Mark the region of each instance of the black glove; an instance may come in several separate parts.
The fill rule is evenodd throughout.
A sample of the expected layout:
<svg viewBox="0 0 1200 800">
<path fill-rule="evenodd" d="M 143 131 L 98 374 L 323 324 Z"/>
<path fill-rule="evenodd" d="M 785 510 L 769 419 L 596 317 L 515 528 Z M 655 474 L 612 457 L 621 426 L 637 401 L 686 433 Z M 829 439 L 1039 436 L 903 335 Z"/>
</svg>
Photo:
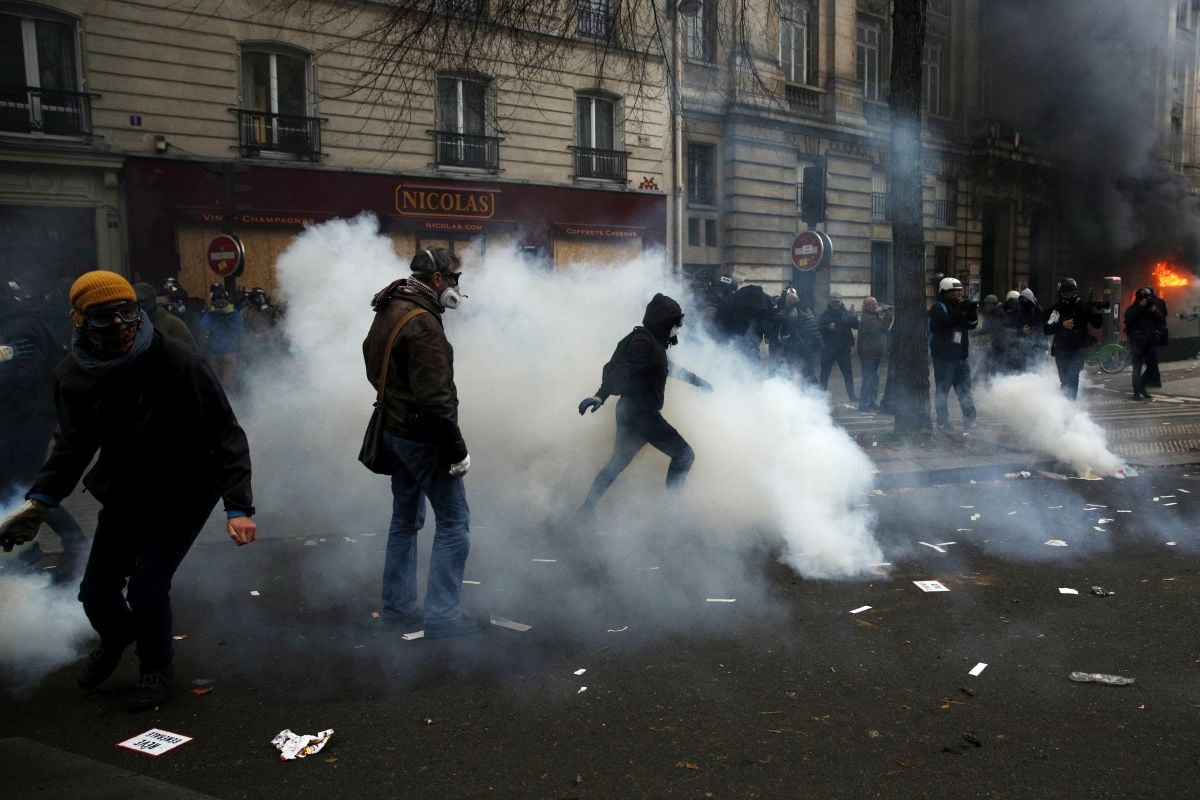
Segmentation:
<svg viewBox="0 0 1200 800">
<path fill-rule="evenodd" d="M 595 396 L 591 396 L 582 400 L 579 404 L 578 409 L 580 416 L 590 409 L 592 413 L 593 413 L 603 405 L 604 401 Z"/>
</svg>

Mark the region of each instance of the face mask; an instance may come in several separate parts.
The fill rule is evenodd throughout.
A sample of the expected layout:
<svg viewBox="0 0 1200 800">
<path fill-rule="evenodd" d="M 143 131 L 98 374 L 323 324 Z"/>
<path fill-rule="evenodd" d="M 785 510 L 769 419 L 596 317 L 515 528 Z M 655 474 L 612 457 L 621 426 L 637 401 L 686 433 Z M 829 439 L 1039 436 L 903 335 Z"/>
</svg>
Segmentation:
<svg viewBox="0 0 1200 800">
<path fill-rule="evenodd" d="M 459 307 L 464 296 L 459 293 L 457 286 L 448 286 L 441 291 L 438 297 L 439 303 L 447 309 L 455 309 Z"/>
<path fill-rule="evenodd" d="M 681 325 L 675 325 L 670 328 L 669 334 L 669 338 L 673 340 L 678 338 L 677 336 L 681 329 Z"/>
</svg>

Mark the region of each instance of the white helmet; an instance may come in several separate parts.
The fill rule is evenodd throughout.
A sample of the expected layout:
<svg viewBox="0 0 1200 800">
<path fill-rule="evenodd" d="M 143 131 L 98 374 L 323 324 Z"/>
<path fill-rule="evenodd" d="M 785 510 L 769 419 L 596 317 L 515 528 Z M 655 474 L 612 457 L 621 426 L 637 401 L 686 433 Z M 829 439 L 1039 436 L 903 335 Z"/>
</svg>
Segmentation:
<svg viewBox="0 0 1200 800">
<path fill-rule="evenodd" d="M 944 293 L 953 290 L 962 290 L 962 284 L 957 278 L 947 277 L 941 280 L 938 287 L 939 293 Z"/>
</svg>

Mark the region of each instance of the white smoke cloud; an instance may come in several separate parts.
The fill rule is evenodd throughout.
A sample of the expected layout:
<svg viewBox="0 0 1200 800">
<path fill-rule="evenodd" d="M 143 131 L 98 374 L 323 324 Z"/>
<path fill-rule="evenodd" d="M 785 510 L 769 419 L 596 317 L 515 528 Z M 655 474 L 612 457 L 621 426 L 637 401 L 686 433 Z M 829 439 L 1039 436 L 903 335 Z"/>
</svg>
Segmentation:
<svg viewBox="0 0 1200 800">
<path fill-rule="evenodd" d="M 795 571 L 814 578 L 858 576 L 883 558 L 874 540 L 869 510 L 859 507 L 872 484 L 872 464 L 850 438 L 832 422 L 824 396 L 779 379 L 767 381 L 702 335 L 697 309 L 687 308 L 685 288 L 665 269 L 660 253 L 617 265 L 579 265 L 557 272 L 493 247 L 479 264 L 465 264 L 462 288 L 470 296 L 462 308 L 445 314 L 446 331 L 454 348 L 462 427 L 473 462 L 467 485 L 473 526 L 487 528 L 489 543 L 529 551 L 549 524 L 569 525 L 593 478 L 611 453 L 616 399 L 581 419 L 575 406 L 598 386 L 601 368 L 618 340 L 641 320 L 647 301 L 659 290 L 680 300 L 688 313 L 680 347 L 671 349 L 672 359 L 714 383 L 711 394 L 671 379 L 664 414 L 697 451 L 696 463 L 681 493 L 664 493 L 666 458 L 648 446 L 609 491 L 597 510 L 605 528 L 620 533 L 613 541 L 646 540 L 665 527 L 739 553 L 772 546 Z M 241 415 L 252 442 L 258 508 L 302 508 L 314 519 L 336 523 L 339 530 L 380 530 L 390 502 L 385 480 L 369 474 L 354 460 L 374 397 L 362 365 L 361 342 L 371 322 L 370 296 L 408 269 L 369 215 L 350 221 L 334 221 L 307 229 L 278 260 L 281 295 L 288 305 L 286 330 L 295 352 L 276 377 L 260 375 Z"/>
<path fill-rule="evenodd" d="M 1123 464 L 1121 459 L 1108 450 L 1105 432 L 1089 417 L 1083 403 L 1069 400 L 1061 393 L 1056 369 L 1052 363 L 1045 362 L 1035 371 L 998 377 L 983 387 L 979 395 L 980 408 L 999 419 L 1018 446 L 1049 455 L 1071 466 L 1081 475 L 1113 475 Z"/>
<path fill-rule="evenodd" d="M 10 684 L 17 689 L 32 685 L 46 673 L 75 661 L 79 656 L 82 643 L 92 635 L 91 628 L 75 596 L 74 586 L 53 586 L 49 574 L 0 574 L 0 661 L 0 666 L 11 679 Z"/>
</svg>

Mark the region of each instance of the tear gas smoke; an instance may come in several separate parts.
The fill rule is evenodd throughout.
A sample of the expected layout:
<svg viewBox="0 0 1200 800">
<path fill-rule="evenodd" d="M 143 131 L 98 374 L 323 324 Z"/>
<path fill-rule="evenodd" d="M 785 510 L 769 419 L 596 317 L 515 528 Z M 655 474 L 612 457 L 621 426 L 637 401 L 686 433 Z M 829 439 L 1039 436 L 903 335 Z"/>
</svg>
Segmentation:
<svg viewBox="0 0 1200 800">
<path fill-rule="evenodd" d="M 1093 474 L 1111 476 L 1124 462 L 1108 450 L 1104 431 L 1088 415 L 1083 405 L 1062 395 L 1056 370 L 1052 363 L 1043 363 L 1037 370 L 1019 374 L 1000 376 L 982 387 L 980 394 L 980 407 L 1003 422 L 1006 431 L 1019 446 L 1049 455 L 1072 466 L 1081 475 Z"/>
<path fill-rule="evenodd" d="M 31 687 L 46 673 L 76 660 L 81 652 L 81 644 L 91 636 L 91 629 L 75 596 L 75 584 L 54 586 L 49 574 L 14 574 L 7 568 L 33 545 L 24 545 L 9 553 L 0 554 L 0 669 L 9 688 L 19 690 Z M 18 502 L 0 505 L 0 520 L 6 517 L 18 506 Z"/>
<path fill-rule="evenodd" d="M 646 255 L 623 265 L 581 265 L 557 272 L 495 247 L 478 263 L 465 263 L 461 286 L 470 299 L 443 318 L 455 355 L 462 429 L 473 461 L 467 484 L 474 528 L 487 527 L 489 544 L 527 552 L 546 528 L 569 523 L 598 469 L 611 454 L 616 399 L 581 419 L 575 408 L 580 398 L 594 392 L 615 343 L 640 321 L 647 302 L 658 290 L 680 299 L 687 313 L 680 347 L 671 349 L 671 359 L 710 380 L 717 388 L 709 395 L 679 381 L 669 380 L 665 416 L 696 449 L 697 461 L 681 494 L 664 494 L 665 458 L 648 446 L 614 485 L 597 510 L 605 528 L 630 538 L 656 538 L 666 527 L 743 553 L 765 545 L 782 549 L 785 562 L 806 577 L 846 577 L 883 559 L 871 533 L 870 511 L 857 507 L 872 484 L 872 464 L 847 435 L 832 423 L 824 397 L 781 380 L 762 381 L 754 369 L 705 337 L 685 288 L 666 272 L 660 256 Z M 374 399 L 362 365 L 361 342 L 373 318 L 369 300 L 379 288 L 410 271 L 371 216 L 309 227 L 278 260 L 279 289 L 290 310 L 283 324 L 294 351 L 275 379 L 255 380 L 243 420 L 252 441 L 258 505 L 264 510 L 289 506 L 345 530 L 384 530 L 390 503 L 385 481 L 368 474 L 354 458 Z"/>
</svg>

